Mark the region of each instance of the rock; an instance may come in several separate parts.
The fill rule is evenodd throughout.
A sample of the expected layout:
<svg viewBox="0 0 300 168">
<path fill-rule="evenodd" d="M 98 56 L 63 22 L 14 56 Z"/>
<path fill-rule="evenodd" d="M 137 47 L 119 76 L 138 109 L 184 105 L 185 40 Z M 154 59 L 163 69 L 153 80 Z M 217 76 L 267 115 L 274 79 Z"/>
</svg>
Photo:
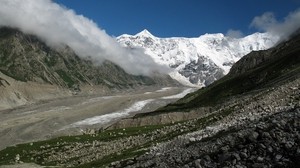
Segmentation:
<svg viewBox="0 0 300 168">
<path fill-rule="evenodd" d="M 201 161 L 202 160 L 198 159 L 194 161 L 194 164 L 196 168 L 202 168 L 201 163 L 200 165 Z"/>
<path fill-rule="evenodd" d="M 229 153 L 222 153 L 224 154 L 220 154 L 218 157 L 218 162 L 221 163 L 229 159 L 231 156 Z"/>
<path fill-rule="evenodd" d="M 240 155 L 243 159 L 248 158 L 248 156 L 245 152 L 241 152 Z"/>
<path fill-rule="evenodd" d="M 18 153 L 15 157 L 15 162 L 18 163 L 19 163 L 20 159 L 20 155 Z"/>
<path fill-rule="evenodd" d="M 273 153 L 273 149 L 270 145 L 267 150 L 269 151 L 267 152 Z"/>
<path fill-rule="evenodd" d="M 251 132 L 249 136 L 248 135 L 248 139 L 252 142 L 255 142 L 257 139 L 259 135 L 260 134 L 254 131 L 252 132 Z"/>
<path fill-rule="evenodd" d="M 192 137 L 190 138 L 189 139 L 190 142 L 195 142 L 196 140 L 196 138 Z"/>
<path fill-rule="evenodd" d="M 238 161 L 242 160 L 241 159 L 239 154 L 237 153 L 233 153 L 232 156 Z"/>
<path fill-rule="evenodd" d="M 279 162 L 278 161 L 282 158 L 282 155 L 278 154 L 275 156 L 275 161 Z"/>
<path fill-rule="evenodd" d="M 266 146 L 264 144 L 260 143 L 259 146 L 260 147 L 264 149 L 266 149 Z"/>
<path fill-rule="evenodd" d="M 211 160 L 210 156 L 206 155 L 205 154 L 204 158 L 206 161 L 210 161 Z"/>
<path fill-rule="evenodd" d="M 224 145 L 221 149 L 222 152 L 227 152 L 230 148 L 227 144 L 225 147 Z"/>
<path fill-rule="evenodd" d="M 264 168 L 264 164 L 260 163 L 255 163 L 251 166 L 254 168 Z"/>
<path fill-rule="evenodd" d="M 259 156 L 258 158 L 257 156 L 257 162 L 263 162 L 264 160 L 264 158 Z"/>
<path fill-rule="evenodd" d="M 182 167 L 184 168 L 190 168 L 189 165 L 188 166 L 187 164 Z"/>
</svg>

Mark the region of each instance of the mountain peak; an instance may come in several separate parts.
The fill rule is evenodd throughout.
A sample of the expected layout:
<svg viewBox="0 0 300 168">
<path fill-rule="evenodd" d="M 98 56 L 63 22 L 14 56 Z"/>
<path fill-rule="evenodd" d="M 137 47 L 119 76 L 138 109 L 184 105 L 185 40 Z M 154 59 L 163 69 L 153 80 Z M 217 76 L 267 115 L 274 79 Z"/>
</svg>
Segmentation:
<svg viewBox="0 0 300 168">
<path fill-rule="evenodd" d="M 144 30 L 133 36 L 128 35 L 117 38 L 118 42 L 123 46 L 131 48 L 137 47 L 138 48 L 144 48 L 146 54 L 151 56 L 157 63 L 168 66 L 175 71 L 171 74 L 173 78 L 185 84 L 188 83 L 192 85 L 206 86 L 228 73 L 232 65 L 243 56 L 253 51 L 261 50 L 270 48 L 275 44 L 277 39 L 273 36 L 267 34 L 263 35 L 250 35 L 244 38 L 236 39 L 227 38 L 224 34 L 219 33 L 213 34 L 206 34 L 196 38 L 187 38 L 179 37 L 161 38 L 153 36 L 148 30 Z"/>
<path fill-rule="evenodd" d="M 139 36 L 152 37 L 156 37 L 150 33 L 147 29 L 144 29 L 144 30 L 136 34 L 135 36 Z"/>
</svg>

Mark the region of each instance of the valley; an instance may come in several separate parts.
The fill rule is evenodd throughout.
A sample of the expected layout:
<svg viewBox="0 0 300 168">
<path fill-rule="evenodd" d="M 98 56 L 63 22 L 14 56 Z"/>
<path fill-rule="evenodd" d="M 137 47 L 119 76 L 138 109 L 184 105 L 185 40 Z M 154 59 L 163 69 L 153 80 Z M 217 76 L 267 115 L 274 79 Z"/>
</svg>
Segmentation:
<svg viewBox="0 0 300 168">
<path fill-rule="evenodd" d="M 276 18 L 272 11 L 254 17 L 251 23 L 242 27 L 237 25 L 227 26 L 229 20 L 219 14 L 227 14 L 239 8 L 243 14 L 237 18 L 237 13 L 231 13 L 230 20 L 242 25 L 243 20 L 258 7 L 242 2 L 243 8 L 228 4 L 215 7 L 220 3 L 213 4 L 214 10 L 203 10 L 204 3 L 196 1 L 182 2 L 152 1 L 143 2 L 93 2 L 90 18 L 85 17 L 84 11 L 78 11 L 77 5 L 84 8 L 89 2 L 78 4 L 70 8 L 65 1 L 55 0 L 2 0 L 0 7 L 0 168 L 58 168 L 62 167 L 83 168 L 146 168 L 150 167 L 169 168 L 247 168 L 300 167 L 300 9 L 292 12 L 284 18 Z M 169 15 L 165 21 L 160 22 L 158 15 L 167 6 L 167 13 L 172 14 L 172 8 L 175 15 Z M 109 26 L 101 23 L 107 20 L 111 25 L 117 18 L 122 20 L 122 24 Z M 209 17 L 216 8 L 222 21 Z M 139 20 L 131 21 L 129 16 L 131 12 Z M 190 23 L 176 22 L 181 17 Z M 148 26 L 152 19 L 157 22 L 155 26 Z M 143 23 L 134 30 L 132 26 L 139 22 Z M 182 16 L 190 12 L 195 14 L 186 17 Z M 99 14 L 108 9 L 110 14 Z M 173 21 L 177 24 L 163 25 Z M 186 30 L 191 34 L 180 34 Z M 202 15 L 196 14 L 202 11 L 206 12 Z M 194 27 L 199 21 L 200 27 Z M 195 12 L 190 11 L 195 5 Z M 280 9 L 286 8 L 279 4 Z M 148 17 L 143 16 L 144 11 Z M 209 20 L 207 23 L 203 16 Z M 108 7 L 112 3 L 113 8 Z"/>
<path fill-rule="evenodd" d="M 107 96 L 99 95 L 85 95 L 71 96 L 44 101 L 30 105 L 20 106 L 13 109 L 9 109 L 0 111 L 0 149 L 19 143 L 29 142 L 39 140 L 47 139 L 59 136 L 66 135 L 82 134 L 89 129 L 95 128 L 97 130 L 103 127 L 103 128 L 122 118 L 131 116 L 137 113 L 153 111 L 159 107 L 163 106 L 180 98 L 189 92 L 191 92 L 195 88 L 173 87 L 167 87 L 161 88 L 150 87 L 138 90 L 123 92 Z"/>
</svg>

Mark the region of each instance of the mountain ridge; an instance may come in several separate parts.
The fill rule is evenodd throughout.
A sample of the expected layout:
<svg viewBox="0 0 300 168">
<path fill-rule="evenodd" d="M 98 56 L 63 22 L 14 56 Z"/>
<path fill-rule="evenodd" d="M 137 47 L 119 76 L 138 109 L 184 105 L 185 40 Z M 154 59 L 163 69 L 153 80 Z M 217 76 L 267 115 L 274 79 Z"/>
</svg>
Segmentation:
<svg viewBox="0 0 300 168">
<path fill-rule="evenodd" d="M 243 56 L 252 51 L 266 49 L 270 48 L 278 41 L 278 37 L 265 33 L 256 33 L 239 39 L 225 36 L 221 33 L 213 34 L 205 34 L 198 37 L 192 38 L 179 37 L 161 38 L 154 36 L 146 29 L 134 35 L 125 34 L 118 37 L 115 39 L 123 46 L 131 48 L 143 48 L 146 54 L 150 55 L 156 63 L 169 66 L 174 70 L 170 74 L 173 79 L 193 85 L 202 86 L 206 86 L 210 84 L 228 73 L 231 66 Z"/>
<path fill-rule="evenodd" d="M 1 76 L 0 91 L 6 93 L 0 99 L 2 103 L 0 106 L 7 107 L 13 107 L 19 105 L 41 98 L 40 96 L 34 97 L 32 85 L 27 83 L 34 83 L 42 88 L 44 86 L 52 88 L 50 93 L 57 92 L 72 92 L 72 94 L 100 94 L 140 87 L 159 85 L 164 86 L 179 85 L 168 76 L 163 74 L 154 74 L 150 77 L 133 75 L 127 73 L 122 68 L 110 61 L 105 61 L 100 65 L 94 64 L 92 60 L 80 58 L 70 47 L 63 45 L 56 47 L 50 47 L 36 36 L 24 33 L 16 29 L 5 27 L 0 27 L 0 78 Z M 22 89 L 17 86 L 23 85 Z M 9 86 L 6 81 L 10 81 Z M 54 94 L 58 96 L 62 94 Z M 52 97 L 44 96 L 48 98 Z"/>
</svg>

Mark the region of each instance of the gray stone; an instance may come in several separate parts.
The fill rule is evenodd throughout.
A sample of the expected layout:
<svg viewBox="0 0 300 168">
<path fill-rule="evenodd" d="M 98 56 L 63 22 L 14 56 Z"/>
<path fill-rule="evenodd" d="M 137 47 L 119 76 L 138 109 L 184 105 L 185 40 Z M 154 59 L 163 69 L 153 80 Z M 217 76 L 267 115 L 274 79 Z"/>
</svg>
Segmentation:
<svg viewBox="0 0 300 168">
<path fill-rule="evenodd" d="M 201 161 L 202 160 L 198 159 L 194 161 L 194 164 L 196 168 L 202 168 L 201 163 L 200 165 Z"/>
<path fill-rule="evenodd" d="M 263 162 L 264 160 L 264 158 L 259 156 L 258 158 L 257 156 L 257 161 L 259 162 Z"/>
<path fill-rule="evenodd" d="M 275 160 L 278 161 L 282 158 L 282 155 L 278 154 L 275 156 Z"/>
<path fill-rule="evenodd" d="M 238 161 L 242 160 L 241 159 L 239 154 L 237 153 L 233 153 L 232 156 Z"/>
<path fill-rule="evenodd" d="M 242 152 L 241 151 L 240 156 L 245 159 L 246 158 L 249 156 L 244 152 Z"/>
<path fill-rule="evenodd" d="M 249 140 L 253 142 L 255 142 L 257 139 L 259 135 L 260 134 L 256 132 L 254 131 L 251 133 L 250 134 L 248 137 Z"/>
</svg>

